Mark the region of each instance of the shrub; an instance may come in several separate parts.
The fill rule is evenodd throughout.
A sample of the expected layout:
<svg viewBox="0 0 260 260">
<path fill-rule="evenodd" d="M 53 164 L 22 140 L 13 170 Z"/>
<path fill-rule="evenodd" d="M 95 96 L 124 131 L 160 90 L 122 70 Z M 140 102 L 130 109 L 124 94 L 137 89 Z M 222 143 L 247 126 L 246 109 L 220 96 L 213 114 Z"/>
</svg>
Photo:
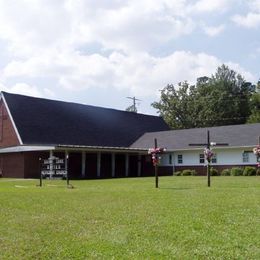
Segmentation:
<svg viewBox="0 0 260 260">
<path fill-rule="evenodd" d="M 210 175 L 213 176 L 218 176 L 219 174 L 217 169 L 211 168 L 210 171 Z"/>
<path fill-rule="evenodd" d="M 259 167 L 256 171 L 256 175 L 259 176 L 260 176 L 260 169 Z"/>
<path fill-rule="evenodd" d="M 173 175 L 177 176 L 181 176 L 182 172 L 181 171 L 177 171 L 173 173 L 175 174 Z"/>
<path fill-rule="evenodd" d="M 239 176 L 243 175 L 243 169 L 238 167 L 235 167 L 231 169 L 231 175 L 234 176 Z"/>
<path fill-rule="evenodd" d="M 192 170 L 188 169 L 184 170 L 183 170 L 181 175 L 184 176 L 191 176 L 192 174 Z"/>
<path fill-rule="evenodd" d="M 244 169 L 243 174 L 245 176 L 255 176 L 256 174 L 256 168 L 250 166 L 246 166 Z"/>
<path fill-rule="evenodd" d="M 197 174 L 196 170 L 191 170 L 191 174 L 192 176 L 196 176 Z"/>
<path fill-rule="evenodd" d="M 231 170 L 229 169 L 225 169 L 221 171 L 221 176 L 230 176 L 231 174 Z"/>
</svg>

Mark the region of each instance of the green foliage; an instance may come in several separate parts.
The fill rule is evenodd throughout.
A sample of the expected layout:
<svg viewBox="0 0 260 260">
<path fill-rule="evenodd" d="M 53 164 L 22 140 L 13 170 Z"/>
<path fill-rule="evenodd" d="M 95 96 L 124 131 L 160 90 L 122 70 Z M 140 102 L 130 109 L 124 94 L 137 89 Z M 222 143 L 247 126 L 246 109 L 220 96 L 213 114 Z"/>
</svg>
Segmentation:
<svg viewBox="0 0 260 260">
<path fill-rule="evenodd" d="M 213 168 L 211 168 L 210 171 L 210 175 L 213 176 L 219 176 L 219 173 L 217 169 Z"/>
<path fill-rule="evenodd" d="M 44 181 L 42 188 L 35 186 L 39 181 L 31 180 L 20 180 L 0 179 L 0 214 L 1 218 L 0 227 L 0 236 L 1 246 L 0 259 L 260 259 L 259 244 L 260 231 L 259 226 L 259 208 L 260 186 L 259 177 L 214 178 L 214 183 L 210 189 L 206 185 L 206 176 L 191 177 L 174 178 L 170 177 L 160 177 L 159 189 L 154 189 L 154 178 L 129 178 L 85 181 L 72 181 L 74 189 L 66 189 L 66 181 Z"/>
<path fill-rule="evenodd" d="M 173 173 L 175 174 L 173 175 L 177 176 L 181 176 L 182 172 L 181 171 L 177 171 Z"/>
<path fill-rule="evenodd" d="M 239 167 L 233 167 L 231 170 L 231 175 L 234 176 L 242 176 L 243 174 L 243 169 Z"/>
<path fill-rule="evenodd" d="M 196 176 L 197 174 L 198 173 L 194 170 L 188 169 L 186 169 L 182 171 L 181 175 L 184 176 Z"/>
<path fill-rule="evenodd" d="M 234 124 L 244 124 L 251 114 L 252 104 L 250 108 L 250 98 L 256 87 L 250 83 L 245 81 L 241 75 L 230 69 L 227 66 L 223 65 L 216 70 L 216 73 L 210 77 L 202 77 L 197 79 L 196 85 L 190 85 L 185 81 L 176 86 L 169 84 L 161 91 L 161 98 L 159 102 L 152 103 L 152 106 L 157 109 L 159 113 L 172 128 L 184 128 L 203 127 Z"/>
<path fill-rule="evenodd" d="M 231 170 L 229 169 L 225 169 L 221 171 L 221 176 L 230 176 L 231 174 Z"/>
<path fill-rule="evenodd" d="M 260 169 L 259 167 L 256 171 L 256 175 L 259 176 L 260 176 Z"/>
<path fill-rule="evenodd" d="M 190 86 L 187 82 L 183 82 L 178 84 L 177 88 L 173 85 L 167 85 L 161 92 L 161 101 L 152 103 L 152 106 L 158 110 L 160 114 L 169 125 L 171 127 L 175 129 L 178 128 L 190 128 L 194 126 L 194 119 L 195 113 L 193 104 L 194 100 L 193 96 L 194 86 Z"/>
<path fill-rule="evenodd" d="M 258 86 L 256 92 L 251 96 L 250 103 L 251 114 L 248 119 L 247 122 L 248 123 L 259 123 L 260 121 L 260 83 L 259 81 Z"/>
<path fill-rule="evenodd" d="M 247 166 L 244 168 L 243 175 L 246 176 L 255 176 L 256 174 L 256 168 L 255 167 Z"/>
</svg>

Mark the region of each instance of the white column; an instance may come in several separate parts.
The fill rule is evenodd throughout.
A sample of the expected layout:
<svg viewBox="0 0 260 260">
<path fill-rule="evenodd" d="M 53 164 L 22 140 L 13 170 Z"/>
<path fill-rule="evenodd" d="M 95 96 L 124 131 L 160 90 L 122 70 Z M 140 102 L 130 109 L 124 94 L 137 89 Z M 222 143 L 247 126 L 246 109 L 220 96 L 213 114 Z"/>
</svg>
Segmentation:
<svg viewBox="0 0 260 260">
<path fill-rule="evenodd" d="M 67 173 L 68 175 L 68 161 L 69 155 L 68 151 L 65 151 L 65 170 Z"/>
<path fill-rule="evenodd" d="M 101 174 L 101 154 L 99 151 L 97 154 L 97 178 L 100 178 Z"/>
<path fill-rule="evenodd" d="M 129 154 L 126 154 L 125 157 L 125 177 L 128 177 L 129 175 Z"/>
<path fill-rule="evenodd" d="M 51 150 L 49 151 L 49 155 L 50 169 L 50 179 L 52 179 L 52 175 L 54 174 L 53 169 L 53 150 Z"/>
<path fill-rule="evenodd" d="M 141 156 L 139 153 L 138 158 L 138 177 L 142 176 L 141 175 Z"/>
<path fill-rule="evenodd" d="M 86 152 L 84 151 L 82 151 L 82 158 L 81 163 L 82 161 L 81 170 L 81 174 L 82 178 L 85 178 L 85 172 L 86 166 L 85 168 L 86 164 Z"/>
<path fill-rule="evenodd" d="M 115 176 L 115 153 L 112 153 L 112 154 L 111 158 L 112 156 L 111 160 L 112 160 L 111 167 L 112 175 L 111 173 L 113 179 Z"/>
</svg>

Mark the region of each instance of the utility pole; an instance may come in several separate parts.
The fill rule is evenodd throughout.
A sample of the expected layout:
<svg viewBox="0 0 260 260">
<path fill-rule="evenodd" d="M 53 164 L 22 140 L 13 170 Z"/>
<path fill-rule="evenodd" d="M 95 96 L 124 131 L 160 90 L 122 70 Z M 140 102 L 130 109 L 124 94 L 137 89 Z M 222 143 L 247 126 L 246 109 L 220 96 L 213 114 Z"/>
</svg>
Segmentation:
<svg viewBox="0 0 260 260">
<path fill-rule="evenodd" d="M 133 105 L 132 105 L 125 110 L 133 112 L 137 113 L 136 101 L 140 101 L 142 100 L 138 99 L 134 96 L 135 97 L 126 97 L 129 99 L 133 100 Z"/>
</svg>

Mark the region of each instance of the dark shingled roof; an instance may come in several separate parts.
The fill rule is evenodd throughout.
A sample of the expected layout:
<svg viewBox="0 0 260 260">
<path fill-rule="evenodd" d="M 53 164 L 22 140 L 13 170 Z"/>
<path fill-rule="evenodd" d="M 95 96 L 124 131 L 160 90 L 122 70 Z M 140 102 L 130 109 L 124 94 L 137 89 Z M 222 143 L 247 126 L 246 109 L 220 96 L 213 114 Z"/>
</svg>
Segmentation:
<svg viewBox="0 0 260 260">
<path fill-rule="evenodd" d="M 260 122 L 255 124 L 233 125 L 216 127 L 175 130 L 160 132 L 150 133 L 146 133 L 135 142 L 130 148 L 149 148 L 153 146 L 154 142 L 154 138 L 157 138 L 158 146 L 166 148 L 170 150 L 195 149 L 188 144 L 195 143 L 207 143 L 207 130 L 211 131 L 210 132 L 210 138 L 212 142 L 223 143 L 228 143 L 230 147 L 255 146 L 258 142 L 258 137 L 260 134 Z"/>
<path fill-rule="evenodd" d="M 91 146 L 114 147 L 128 147 L 138 138 L 146 132 L 170 130 L 161 117 L 146 115 L 123 111 L 68 102 L 57 101 L 20 95 L 2 92 L 21 138 L 24 145 L 25 144 L 50 145 L 82 145 Z"/>
</svg>

